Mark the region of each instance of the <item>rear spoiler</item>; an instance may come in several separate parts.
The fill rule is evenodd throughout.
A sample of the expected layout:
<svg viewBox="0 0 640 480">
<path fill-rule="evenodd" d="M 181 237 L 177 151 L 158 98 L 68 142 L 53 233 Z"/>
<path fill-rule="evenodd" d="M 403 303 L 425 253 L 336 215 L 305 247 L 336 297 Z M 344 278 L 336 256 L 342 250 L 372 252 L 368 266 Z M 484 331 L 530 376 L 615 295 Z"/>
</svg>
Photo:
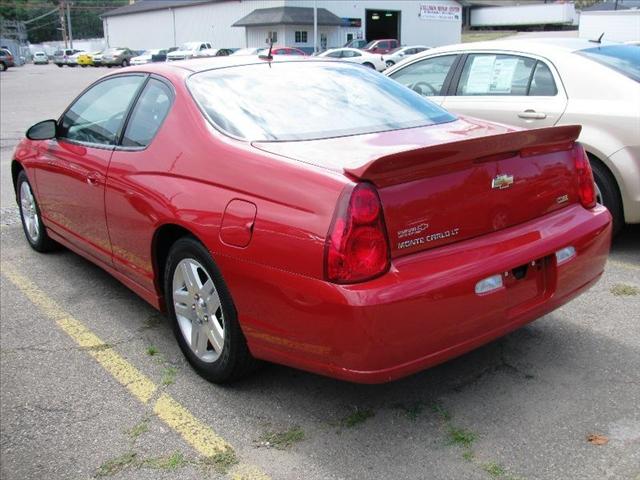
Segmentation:
<svg viewBox="0 0 640 480">
<path fill-rule="evenodd" d="M 496 161 L 519 155 L 525 157 L 571 149 L 579 135 L 582 127 L 578 125 L 571 125 L 510 132 L 429 146 L 387 155 L 355 167 L 345 167 L 344 171 L 347 175 L 356 179 L 367 180 L 380 187 L 406 182 L 419 178 L 425 178 L 468 168 L 474 163 L 489 161 Z"/>
</svg>

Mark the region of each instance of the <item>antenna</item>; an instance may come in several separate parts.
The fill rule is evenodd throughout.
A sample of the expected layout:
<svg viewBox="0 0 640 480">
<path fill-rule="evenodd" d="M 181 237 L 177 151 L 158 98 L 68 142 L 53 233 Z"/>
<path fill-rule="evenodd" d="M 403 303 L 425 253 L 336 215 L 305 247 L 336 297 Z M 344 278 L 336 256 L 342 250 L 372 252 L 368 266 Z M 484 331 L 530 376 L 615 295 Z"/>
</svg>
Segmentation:
<svg viewBox="0 0 640 480">
<path fill-rule="evenodd" d="M 268 60 L 273 60 L 272 51 L 273 43 L 273 37 L 270 37 L 269 40 L 269 44 L 270 44 L 268 53 L 266 54 L 268 55 L 261 54 L 263 55 L 259 55 L 259 59 L 260 58 Z"/>
<path fill-rule="evenodd" d="M 602 41 L 603 36 L 604 38 L 605 32 L 604 32 L 596 39 L 594 39 L 588 40 L 593 43 L 598 43 L 599 45 Z"/>
</svg>

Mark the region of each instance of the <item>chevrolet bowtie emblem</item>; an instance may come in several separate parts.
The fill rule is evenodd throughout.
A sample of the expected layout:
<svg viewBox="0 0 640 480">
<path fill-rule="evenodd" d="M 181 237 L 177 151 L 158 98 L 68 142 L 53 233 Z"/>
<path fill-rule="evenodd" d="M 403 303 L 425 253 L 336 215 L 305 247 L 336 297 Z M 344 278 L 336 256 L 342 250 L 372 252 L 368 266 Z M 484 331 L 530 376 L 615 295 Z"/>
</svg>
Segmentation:
<svg viewBox="0 0 640 480">
<path fill-rule="evenodd" d="M 508 188 L 512 185 L 514 180 L 512 175 L 501 174 L 496 176 L 492 181 L 492 189 L 504 189 Z"/>
</svg>

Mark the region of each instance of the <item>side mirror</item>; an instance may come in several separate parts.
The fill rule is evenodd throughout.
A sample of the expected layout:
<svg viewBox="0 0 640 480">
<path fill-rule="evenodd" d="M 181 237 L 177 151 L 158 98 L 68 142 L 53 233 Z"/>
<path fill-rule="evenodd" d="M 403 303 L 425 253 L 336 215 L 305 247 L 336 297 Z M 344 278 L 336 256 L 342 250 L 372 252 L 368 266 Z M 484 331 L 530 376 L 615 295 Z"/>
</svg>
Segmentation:
<svg viewBox="0 0 640 480">
<path fill-rule="evenodd" d="M 56 120 L 45 120 L 34 125 L 28 129 L 26 133 L 26 137 L 31 140 L 45 140 L 52 139 L 56 137 L 57 129 L 57 124 Z"/>
</svg>

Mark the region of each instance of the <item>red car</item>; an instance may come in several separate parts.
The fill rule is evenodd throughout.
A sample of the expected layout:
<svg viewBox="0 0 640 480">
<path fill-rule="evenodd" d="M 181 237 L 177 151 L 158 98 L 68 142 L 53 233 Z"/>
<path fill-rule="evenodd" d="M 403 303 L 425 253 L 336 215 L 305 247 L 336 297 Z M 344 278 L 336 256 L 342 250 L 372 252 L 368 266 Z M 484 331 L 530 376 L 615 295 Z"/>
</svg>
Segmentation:
<svg viewBox="0 0 640 480">
<path fill-rule="evenodd" d="M 403 86 L 364 67 L 339 61 L 231 57 L 131 67 L 100 79 L 84 91 L 59 118 L 33 125 L 15 151 L 12 172 L 27 241 L 36 251 L 48 251 L 58 242 L 100 266 L 157 308 L 167 312 L 182 351 L 200 374 L 215 382 L 233 381 L 262 359 L 356 382 L 385 382 L 416 372 L 471 350 L 552 311 L 592 286 L 601 276 L 610 246 L 611 218 L 607 210 L 595 202 L 593 178 L 583 148 L 575 142 L 581 127 L 573 126 L 523 131 L 470 118 L 456 117 Z"/>
<path fill-rule="evenodd" d="M 399 47 L 399 42 L 395 39 L 380 39 L 371 41 L 361 49 L 370 53 L 381 54 L 385 54 Z"/>
</svg>

